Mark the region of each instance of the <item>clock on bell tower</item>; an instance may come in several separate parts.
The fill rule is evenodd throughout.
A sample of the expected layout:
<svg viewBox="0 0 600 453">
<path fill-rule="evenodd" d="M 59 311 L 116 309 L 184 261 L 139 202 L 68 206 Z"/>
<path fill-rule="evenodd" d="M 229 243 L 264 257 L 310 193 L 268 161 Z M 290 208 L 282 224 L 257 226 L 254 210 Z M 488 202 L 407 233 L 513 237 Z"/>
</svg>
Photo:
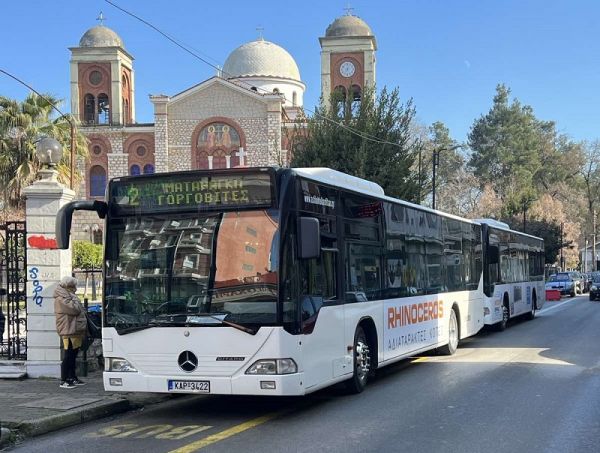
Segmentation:
<svg viewBox="0 0 600 453">
<path fill-rule="evenodd" d="M 324 99 L 329 101 L 332 91 L 337 89 L 345 93 L 352 89 L 354 96 L 360 96 L 366 87 L 375 85 L 375 52 L 377 48 L 376 40 L 369 26 L 361 18 L 348 14 L 335 19 L 328 27 L 324 37 L 319 38 L 321 49 L 321 92 Z"/>
</svg>

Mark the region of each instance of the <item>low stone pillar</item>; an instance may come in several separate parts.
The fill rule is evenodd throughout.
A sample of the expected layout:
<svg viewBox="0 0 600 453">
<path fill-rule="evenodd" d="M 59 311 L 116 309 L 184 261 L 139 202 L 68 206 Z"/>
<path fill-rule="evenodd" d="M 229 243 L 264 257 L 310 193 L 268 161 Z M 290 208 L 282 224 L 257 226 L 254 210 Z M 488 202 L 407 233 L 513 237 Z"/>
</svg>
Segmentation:
<svg viewBox="0 0 600 453">
<path fill-rule="evenodd" d="M 60 377 L 60 365 L 61 359 L 60 338 L 57 334 L 54 311 L 54 291 L 59 281 L 65 276 L 71 275 L 72 269 L 71 249 L 61 250 L 56 249 L 55 224 L 57 213 L 62 206 L 73 200 L 75 192 L 58 183 L 56 170 L 49 169 L 40 171 L 42 178 L 23 190 L 26 200 L 27 252 L 27 371 L 28 377 Z"/>
</svg>

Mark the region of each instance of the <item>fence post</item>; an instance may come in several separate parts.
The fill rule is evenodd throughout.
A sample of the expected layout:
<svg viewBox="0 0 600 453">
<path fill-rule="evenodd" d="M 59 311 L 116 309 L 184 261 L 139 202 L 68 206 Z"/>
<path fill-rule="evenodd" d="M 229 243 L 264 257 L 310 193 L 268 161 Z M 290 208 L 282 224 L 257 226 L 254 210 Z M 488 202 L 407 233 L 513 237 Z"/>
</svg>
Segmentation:
<svg viewBox="0 0 600 453">
<path fill-rule="evenodd" d="M 75 193 L 57 182 L 58 171 L 51 169 L 40 171 L 41 178 L 22 191 L 26 199 L 27 249 L 26 259 L 27 265 L 27 373 L 29 377 L 60 377 L 61 350 L 59 337 L 56 330 L 54 307 L 54 291 L 61 278 L 71 274 L 71 250 L 60 250 L 56 249 L 55 230 L 56 217 L 60 208 L 74 198 Z"/>
</svg>

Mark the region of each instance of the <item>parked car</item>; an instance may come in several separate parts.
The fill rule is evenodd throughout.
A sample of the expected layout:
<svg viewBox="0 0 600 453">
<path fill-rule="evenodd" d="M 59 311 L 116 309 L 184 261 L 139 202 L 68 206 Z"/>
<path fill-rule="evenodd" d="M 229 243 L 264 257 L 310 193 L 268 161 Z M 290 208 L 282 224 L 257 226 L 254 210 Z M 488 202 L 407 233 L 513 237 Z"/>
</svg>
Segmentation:
<svg viewBox="0 0 600 453">
<path fill-rule="evenodd" d="M 545 289 L 550 289 L 559 290 L 562 295 L 569 295 L 574 298 L 579 291 L 580 293 L 580 287 L 581 281 L 577 281 L 573 273 L 569 272 L 561 272 L 550 276 L 545 286 Z"/>
<path fill-rule="evenodd" d="M 593 277 L 592 282 L 589 293 L 589 300 L 591 301 L 596 300 L 600 300 L 600 273 L 597 273 L 593 275 Z"/>
</svg>

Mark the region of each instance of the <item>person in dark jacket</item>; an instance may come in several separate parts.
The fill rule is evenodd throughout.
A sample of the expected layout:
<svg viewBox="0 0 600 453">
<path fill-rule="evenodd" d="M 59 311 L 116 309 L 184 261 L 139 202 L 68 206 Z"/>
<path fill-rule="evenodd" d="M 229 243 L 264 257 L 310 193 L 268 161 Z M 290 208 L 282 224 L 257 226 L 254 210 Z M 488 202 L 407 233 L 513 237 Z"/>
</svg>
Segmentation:
<svg viewBox="0 0 600 453">
<path fill-rule="evenodd" d="M 54 293 L 54 309 L 56 317 L 56 325 L 57 331 L 61 339 L 64 352 L 63 360 L 61 366 L 61 388 L 74 388 L 78 385 L 83 385 L 84 383 L 76 377 L 76 358 L 79 350 L 87 333 L 87 320 L 84 308 L 75 293 L 77 288 L 77 280 L 72 277 L 64 277 L 57 287 Z"/>
</svg>

